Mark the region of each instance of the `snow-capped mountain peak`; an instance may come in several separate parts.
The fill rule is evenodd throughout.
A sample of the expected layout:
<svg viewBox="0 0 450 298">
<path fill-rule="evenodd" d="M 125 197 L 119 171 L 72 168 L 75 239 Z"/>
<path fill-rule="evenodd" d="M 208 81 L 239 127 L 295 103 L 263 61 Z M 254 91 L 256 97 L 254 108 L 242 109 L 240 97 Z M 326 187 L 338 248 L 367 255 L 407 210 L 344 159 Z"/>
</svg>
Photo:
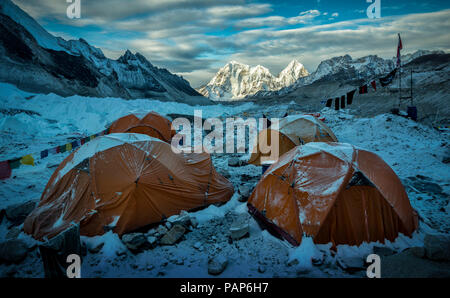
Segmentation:
<svg viewBox="0 0 450 298">
<path fill-rule="evenodd" d="M 294 59 L 290 62 L 286 68 L 282 70 L 278 76 L 278 80 L 280 81 L 282 85 L 286 86 L 290 86 L 298 80 L 298 78 L 304 77 L 309 75 L 309 73 L 306 69 L 301 63 Z"/>
<path fill-rule="evenodd" d="M 275 91 L 288 86 L 295 82 L 301 77 L 309 74 L 304 66 L 295 59 L 277 76 L 272 75 L 268 68 L 261 65 L 254 66 L 254 67 L 232 60 L 222 67 L 206 86 L 200 88 L 199 92 L 213 100 L 237 100 L 261 91 Z"/>
</svg>

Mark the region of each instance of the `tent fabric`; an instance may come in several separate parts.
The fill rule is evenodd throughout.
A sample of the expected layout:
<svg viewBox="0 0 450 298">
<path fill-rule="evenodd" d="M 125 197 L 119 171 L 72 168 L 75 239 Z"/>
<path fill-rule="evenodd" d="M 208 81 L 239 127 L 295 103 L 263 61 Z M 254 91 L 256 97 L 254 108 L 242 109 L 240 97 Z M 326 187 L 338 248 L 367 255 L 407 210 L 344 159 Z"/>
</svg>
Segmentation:
<svg viewBox="0 0 450 298">
<path fill-rule="evenodd" d="M 332 131 L 321 121 L 315 117 L 310 115 L 292 115 L 279 120 L 279 130 L 275 130 L 273 126 L 266 130 L 262 130 L 259 134 L 253 148 L 252 148 L 255 152 L 251 154 L 248 163 L 256 165 L 269 164 L 273 163 L 282 155 L 297 146 L 311 142 L 337 142 L 338 140 Z M 270 153 L 261 152 L 261 145 L 266 146 L 273 144 L 272 139 L 278 139 L 279 149 L 277 154 L 275 154 L 275 158 L 272 158 Z"/>
<path fill-rule="evenodd" d="M 111 133 L 136 133 L 145 134 L 162 140 L 169 143 L 175 134 L 175 130 L 172 130 L 172 126 L 171 121 L 162 116 L 155 112 L 150 112 L 142 117 L 138 117 L 141 115 L 131 114 L 120 118 L 111 124 L 109 131 Z"/>
<path fill-rule="evenodd" d="M 24 225 L 24 231 L 38 240 L 52 237 L 68 228 L 72 222 L 80 223 L 80 234 L 89 236 L 100 235 L 111 229 L 120 235 L 163 220 L 184 210 L 190 210 L 211 204 L 225 202 L 230 199 L 234 191 L 231 183 L 215 171 L 209 154 L 205 153 L 174 153 L 170 145 L 158 139 L 140 134 L 111 134 L 96 139 L 84 145 L 67 157 L 60 165 L 50 179 L 42 195 L 39 205 L 27 218 Z"/>
<path fill-rule="evenodd" d="M 300 245 L 303 234 L 313 237 L 315 243 L 325 243 L 358 245 L 364 242 L 394 240 L 400 232 L 410 237 L 418 225 L 418 216 L 410 204 L 408 197 L 400 180 L 392 169 L 377 154 L 347 144 L 335 143 L 317 143 L 313 142 L 293 149 L 284 155 L 265 172 L 249 199 L 248 203 L 249 209 L 253 215 L 258 214 L 259 219 L 264 214 L 265 221 L 276 225 L 290 236 L 282 237 L 295 245 Z M 357 172 L 365 178 L 359 180 L 371 183 L 350 183 Z"/>
</svg>

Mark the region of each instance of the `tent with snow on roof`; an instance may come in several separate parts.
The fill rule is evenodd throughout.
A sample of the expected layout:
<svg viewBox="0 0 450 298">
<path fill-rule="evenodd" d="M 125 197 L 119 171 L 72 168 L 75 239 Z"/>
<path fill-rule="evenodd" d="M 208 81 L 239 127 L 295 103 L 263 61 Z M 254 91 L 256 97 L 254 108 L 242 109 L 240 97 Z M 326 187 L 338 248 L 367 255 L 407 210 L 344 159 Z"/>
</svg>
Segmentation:
<svg viewBox="0 0 450 298">
<path fill-rule="evenodd" d="M 262 177 L 248 200 L 248 210 L 265 228 L 295 245 L 300 245 L 303 234 L 312 237 L 315 243 L 322 244 L 331 243 L 335 246 L 339 244 L 358 245 L 362 243 L 379 241 L 384 243 L 385 239 L 392 241 L 401 233 L 410 237 L 418 226 L 418 217 L 409 200 L 401 181 L 392 169 L 376 154 L 347 144 L 335 143 L 317 143 L 313 142 L 293 149 L 281 157 L 279 161 L 271 166 Z"/>
<path fill-rule="evenodd" d="M 297 146 L 312 142 L 337 142 L 338 140 L 332 131 L 322 121 L 311 115 L 291 115 L 279 120 L 279 126 L 277 130 L 272 126 L 260 132 L 253 148 L 255 152 L 251 154 L 248 163 L 256 165 L 269 164 L 276 162 L 276 159 L 270 157 L 270 153 L 265 153 L 261 152 L 260 144 L 271 146 L 273 143 L 272 138 L 278 139 L 279 149 L 278 151 L 280 156 Z"/>
<path fill-rule="evenodd" d="M 130 114 L 120 118 L 115 121 L 110 125 L 109 132 L 112 133 L 138 133 L 143 134 L 160 139 L 170 144 L 172 138 L 175 134 L 175 130 L 172 130 L 172 125 L 171 121 L 162 116 L 155 112 L 151 112 L 146 114 L 136 113 Z"/>
<path fill-rule="evenodd" d="M 163 220 L 184 210 L 190 210 L 216 203 L 227 202 L 234 192 L 232 184 L 215 170 L 209 154 L 205 153 L 174 153 L 170 145 L 158 139 L 141 134 L 111 134 L 96 139 L 84 145 L 67 157 L 59 166 L 50 179 L 42 195 L 39 205 L 25 220 L 24 231 L 39 240 L 50 239 L 71 226 L 71 222 L 80 223 L 80 234 L 89 236 L 100 235 L 110 230 L 120 235 Z"/>
</svg>

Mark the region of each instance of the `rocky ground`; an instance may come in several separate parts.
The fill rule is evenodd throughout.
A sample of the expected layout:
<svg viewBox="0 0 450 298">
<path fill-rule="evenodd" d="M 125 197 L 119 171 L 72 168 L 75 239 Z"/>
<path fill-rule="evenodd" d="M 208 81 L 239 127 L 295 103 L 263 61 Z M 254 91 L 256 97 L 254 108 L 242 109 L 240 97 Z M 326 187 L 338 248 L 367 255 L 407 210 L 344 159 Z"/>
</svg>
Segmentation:
<svg viewBox="0 0 450 298">
<path fill-rule="evenodd" d="M 366 277 L 365 259 L 370 253 L 381 255 L 382 277 L 450 277 L 450 219 L 449 215 L 450 172 L 449 134 L 399 116 L 383 114 L 372 117 L 362 117 L 351 110 L 339 111 L 325 109 L 321 111 L 326 123 L 334 132 L 340 141 L 350 143 L 377 153 L 390 165 L 402 180 L 412 205 L 420 215 L 420 229 L 410 238 L 400 235 L 395 242 L 379 243 L 365 243 L 359 246 L 338 245 L 336 253 L 330 249 L 330 245 L 313 245 L 310 238 L 305 238 L 304 245 L 296 248 L 274 237 L 260 228 L 255 220 L 248 215 L 245 201 L 260 178 L 261 168 L 245 164 L 246 155 L 240 154 L 230 154 L 212 155 L 215 168 L 232 182 L 236 192 L 229 202 L 221 206 L 212 206 L 196 212 L 184 213 L 148 230 L 124 235 L 121 239 L 111 232 L 97 237 L 80 237 L 84 253 L 81 273 L 83 277 Z M 23 167 L 15 170 L 11 179 L 0 181 L 0 277 L 44 277 L 43 265 L 37 243 L 22 231 L 23 220 L 34 207 L 56 165 L 65 157 L 64 153 L 39 162 L 33 167 Z M 244 117 L 260 116 L 262 107 L 252 104 L 230 107 L 204 107 L 204 115 L 223 117 L 231 115 Z M 287 111 L 299 114 L 304 108 L 293 102 L 288 104 L 274 105 L 264 111 L 270 117 L 282 116 Z M 29 116 L 36 124 L 44 123 L 42 119 L 52 118 L 40 104 L 28 103 L 27 110 L 41 113 Z M 82 128 L 60 124 L 47 129 L 46 133 L 64 138 L 69 130 Z M 24 151 L 36 145 L 31 136 L 23 140 L 23 130 L 8 132 L 13 140 L 19 135 Z M 109 115 L 99 109 L 100 120 L 107 123 L 125 111 L 116 112 L 112 106 Z M 166 111 L 157 110 L 163 114 L 182 113 L 186 106 L 174 106 Z M 138 103 L 118 100 L 113 104 L 121 109 Z M 57 98 L 60 108 L 70 113 L 69 103 Z M 25 116 L 21 113 L 10 117 L 15 121 L 21 121 Z M 76 109 L 73 115 L 66 113 L 64 117 L 75 117 L 84 114 Z M 5 144 L 4 157 L 12 149 Z M 90 106 L 92 115 L 96 115 L 96 107 Z M 77 104 L 79 109 L 85 101 L 80 99 Z M 87 125 L 81 122 L 74 121 L 75 125 Z M 40 144 L 48 148 L 50 143 Z"/>
</svg>

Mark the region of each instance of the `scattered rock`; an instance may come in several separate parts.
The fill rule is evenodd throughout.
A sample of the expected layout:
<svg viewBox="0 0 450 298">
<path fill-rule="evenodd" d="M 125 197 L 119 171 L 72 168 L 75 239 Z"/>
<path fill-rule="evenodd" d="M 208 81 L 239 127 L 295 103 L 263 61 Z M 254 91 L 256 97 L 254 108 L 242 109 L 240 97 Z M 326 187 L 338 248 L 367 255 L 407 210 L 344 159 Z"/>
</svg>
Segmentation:
<svg viewBox="0 0 450 298">
<path fill-rule="evenodd" d="M 377 246 L 373 247 L 373 253 L 379 255 L 380 257 L 392 255 L 396 252 L 395 251 L 387 247 L 382 247 Z"/>
<path fill-rule="evenodd" d="M 250 187 L 246 185 L 240 185 L 238 189 L 238 193 L 240 194 L 239 201 L 242 202 L 246 202 L 250 196 L 252 191 Z"/>
<path fill-rule="evenodd" d="M 237 157 L 232 157 L 228 159 L 228 166 L 233 167 L 239 167 L 244 165 L 246 163 L 244 162 Z"/>
<path fill-rule="evenodd" d="M 122 241 L 129 250 L 134 253 L 138 253 L 146 249 L 150 248 L 150 246 L 144 233 L 130 233 L 130 234 L 126 234 L 122 236 Z"/>
<path fill-rule="evenodd" d="M 438 184 L 430 181 L 432 180 L 426 176 L 418 175 L 414 177 L 408 177 L 409 180 L 412 181 L 412 186 L 417 190 L 424 193 L 433 194 L 438 194 L 438 195 L 442 194 L 443 188 Z"/>
<path fill-rule="evenodd" d="M 231 178 L 231 174 L 227 171 L 225 170 L 221 170 L 219 173 L 224 177 L 228 179 Z"/>
<path fill-rule="evenodd" d="M 222 255 L 220 255 L 209 259 L 208 262 L 208 273 L 211 275 L 220 275 L 226 268 L 228 264 L 228 261 L 226 257 Z"/>
<path fill-rule="evenodd" d="M 172 223 L 168 221 L 166 223 L 165 221 L 165 226 L 169 231 L 172 227 Z"/>
<path fill-rule="evenodd" d="M 450 163 L 450 156 L 447 156 L 443 158 L 442 162 L 446 164 Z"/>
<path fill-rule="evenodd" d="M 0 262 L 11 263 L 19 263 L 25 259 L 27 255 L 28 251 L 28 247 L 24 241 L 15 239 L 16 240 L 9 240 L 5 242 L 0 243 Z"/>
<path fill-rule="evenodd" d="M 155 236 L 157 233 L 156 229 L 151 229 L 147 232 L 147 236 Z"/>
<path fill-rule="evenodd" d="M 36 205 L 36 201 L 28 201 L 30 202 L 15 204 L 10 206 L 5 209 L 5 214 L 7 219 L 12 222 L 13 225 L 19 225 L 23 223 L 25 219 L 34 209 Z"/>
<path fill-rule="evenodd" d="M 359 257 L 348 257 L 344 258 L 338 258 L 337 261 L 338 266 L 342 268 L 344 270 L 350 273 L 352 273 L 366 269 L 365 263 L 363 259 Z"/>
<path fill-rule="evenodd" d="M 232 224 L 229 230 L 230 231 L 230 235 L 232 240 L 237 240 L 249 235 L 249 228 L 248 217 L 244 214 L 240 216 L 232 223 Z"/>
<path fill-rule="evenodd" d="M 176 224 L 178 225 L 175 225 L 162 237 L 160 243 L 163 245 L 172 245 L 179 241 L 186 231 L 186 230 L 183 226 Z"/>
<path fill-rule="evenodd" d="M 191 224 L 191 219 L 189 213 L 184 210 L 182 210 L 179 215 L 172 219 L 171 223 L 174 225 L 176 224 L 184 226 L 186 228 L 188 228 Z"/>
<path fill-rule="evenodd" d="M 88 249 L 89 252 L 95 254 L 100 252 L 104 245 L 104 242 L 100 242 L 95 245 L 89 246 Z"/>
<path fill-rule="evenodd" d="M 193 217 L 189 220 L 191 221 L 191 225 L 193 228 L 197 228 L 198 226 L 198 220 L 194 217 Z"/>
<path fill-rule="evenodd" d="M 425 249 L 424 247 L 412 247 L 408 249 L 412 254 L 413 255 L 419 258 L 424 258 L 426 254 Z"/>
<path fill-rule="evenodd" d="M 161 225 L 156 229 L 156 233 L 160 235 L 165 235 L 168 231 L 168 230 L 165 226 Z"/>
<path fill-rule="evenodd" d="M 381 258 L 381 278 L 426 278 L 435 277 L 446 278 L 450 277 L 450 263 L 446 262 L 440 262 L 429 260 L 430 259 L 416 257 L 411 249 L 408 249 L 394 255 Z"/>
<path fill-rule="evenodd" d="M 177 259 L 175 263 L 177 265 L 184 265 L 184 260 L 180 258 L 181 259 Z"/>
<path fill-rule="evenodd" d="M 17 239 L 17 238 L 21 232 L 21 231 L 22 230 L 17 227 L 12 227 L 8 232 L 6 235 L 5 239 L 8 240 L 10 240 Z"/>
<path fill-rule="evenodd" d="M 424 240 L 424 245 L 426 253 L 427 258 L 438 261 L 450 261 L 450 235 L 442 234 L 426 234 Z"/>
<path fill-rule="evenodd" d="M 153 248 L 157 246 L 157 244 L 158 238 L 154 236 L 149 236 L 147 237 L 147 241 L 150 245 L 152 249 Z"/>
<path fill-rule="evenodd" d="M 258 272 L 261 273 L 265 273 L 266 271 L 266 267 L 262 265 L 259 265 L 258 268 Z"/>
<path fill-rule="evenodd" d="M 193 246 L 195 249 L 200 250 L 202 246 L 202 244 L 199 240 L 198 242 L 196 242 Z"/>
<path fill-rule="evenodd" d="M 287 261 L 287 266 L 289 266 L 290 267 L 299 265 L 299 263 L 298 259 L 294 258 Z"/>
</svg>

